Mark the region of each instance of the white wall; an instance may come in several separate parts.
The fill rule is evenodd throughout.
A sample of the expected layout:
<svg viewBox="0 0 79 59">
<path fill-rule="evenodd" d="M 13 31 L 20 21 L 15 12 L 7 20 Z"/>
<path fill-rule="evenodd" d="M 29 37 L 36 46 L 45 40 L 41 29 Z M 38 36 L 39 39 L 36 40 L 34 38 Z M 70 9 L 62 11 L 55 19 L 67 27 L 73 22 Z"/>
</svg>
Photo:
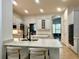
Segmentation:
<svg viewBox="0 0 79 59">
<path fill-rule="evenodd" d="M 62 16 L 62 22 L 61 20 L 62 24 L 62 41 L 65 45 L 69 47 L 68 36 L 69 35 L 68 26 L 70 24 L 74 24 L 74 12 L 72 8 L 68 9 L 70 8 L 67 8 Z"/>
<path fill-rule="evenodd" d="M 13 18 L 13 24 L 17 25 L 18 30 L 20 28 L 20 24 L 23 24 L 23 18 L 18 14 L 14 13 Z"/>
<path fill-rule="evenodd" d="M 75 36 L 74 41 L 74 50 L 77 54 L 77 51 L 79 55 L 79 53 L 77 49 L 79 49 L 79 45 L 78 47 L 79 41 L 78 40 L 79 38 L 76 37 L 79 37 L 79 11 L 75 11 L 74 9 L 74 38 Z M 78 41 L 78 42 L 77 43 L 77 41 Z"/>
<path fill-rule="evenodd" d="M 0 59 L 2 59 L 2 44 L 3 40 L 2 39 L 2 0 L 0 0 Z"/>
<path fill-rule="evenodd" d="M 66 9 L 63 15 L 62 15 L 62 41 L 63 43 L 70 48 L 75 52 L 77 53 L 78 50 L 77 50 L 79 47 L 78 47 L 78 42 L 77 42 L 79 38 L 79 26 L 78 26 L 79 25 L 79 10 L 76 10 L 76 9 L 72 8 L 71 9 Z M 74 24 L 74 37 L 73 37 L 74 38 L 74 46 L 70 45 L 68 41 L 68 26 L 69 24 Z M 74 37 L 75 37 L 75 38 Z"/>
<path fill-rule="evenodd" d="M 78 42 L 77 41 L 78 41 L 78 37 L 79 37 L 79 26 L 78 25 L 79 25 L 79 9 L 76 10 L 76 8 L 73 8 L 73 9 L 69 9 L 69 14 L 68 15 L 69 17 L 68 17 L 68 24 L 74 24 L 74 37 L 73 38 L 74 38 L 74 46 L 72 46 L 69 44 L 69 46 L 72 50 L 77 53 L 78 50 L 77 50 L 78 49 Z M 74 37 L 75 37 L 75 38 Z"/>
<path fill-rule="evenodd" d="M 23 18 L 26 20 L 24 22 L 28 27 L 30 23 L 35 23 L 36 25 L 37 35 L 38 33 L 43 34 L 47 34 L 43 32 L 42 33 L 38 31 L 41 30 L 42 30 L 41 23 L 42 20 L 45 20 L 46 24 L 45 25 L 46 30 L 49 30 L 48 34 L 51 36 L 52 34 L 52 15 L 40 15 L 38 16 L 31 16 Z M 45 32 L 46 32 L 46 31 L 45 30 Z"/>
<path fill-rule="evenodd" d="M 72 8 L 70 9 L 68 9 L 68 25 L 73 24 L 74 24 L 74 9 Z M 74 46 L 73 47 L 70 43 L 68 47 L 72 49 L 74 51 L 78 51 L 74 49 L 75 45 L 75 41 L 76 42 L 74 39 Z M 74 38 L 74 34 L 73 37 Z M 73 33 L 74 33 L 74 32 L 73 31 Z"/>
<path fill-rule="evenodd" d="M 79 11 L 75 11 L 74 14 L 74 37 L 79 37 Z"/>
<path fill-rule="evenodd" d="M 5 58 L 5 52 L 4 54 L 5 50 L 1 48 L 3 48 L 3 41 L 12 39 L 12 24 L 13 14 L 12 10 L 13 12 L 12 0 L 0 0 L 0 59 L 6 59 Z M 2 57 L 3 57 L 4 58 L 2 58 Z"/>
<path fill-rule="evenodd" d="M 12 25 L 13 19 L 12 21 L 13 17 L 13 11 L 12 0 L 8 1 L 2 0 L 3 2 L 2 6 L 3 4 L 2 9 L 3 7 L 2 12 L 2 31 L 3 37 L 2 35 L 3 39 L 3 40 L 7 40 L 12 39 Z"/>
<path fill-rule="evenodd" d="M 74 9 L 71 10 L 70 8 L 68 11 L 68 24 L 74 24 L 74 10 L 73 12 Z"/>
<path fill-rule="evenodd" d="M 62 40 L 61 41 L 67 46 L 69 46 L 68 39 L 68 10 L 67 8 L 62 16 L 62 21 L 61 19 L 62 25 Z"/>
</svg>

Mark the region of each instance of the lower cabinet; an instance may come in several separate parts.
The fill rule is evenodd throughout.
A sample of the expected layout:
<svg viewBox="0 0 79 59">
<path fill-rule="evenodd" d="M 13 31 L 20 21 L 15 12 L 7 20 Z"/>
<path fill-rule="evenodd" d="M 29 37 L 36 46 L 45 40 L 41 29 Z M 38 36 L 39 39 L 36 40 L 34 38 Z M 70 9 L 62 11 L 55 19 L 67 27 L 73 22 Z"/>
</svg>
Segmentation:
<svg viewBox="0 0 79 59">
<path fill-rule="evenodd" d="M 75 38 L 74 41 L 74 46 L 70 45 L 69 46 L 75 53 L 79 55 L 79 39 L 77 38 Z"/>
<path fill-rule="evenodd" d="M 79 56 L 79 38 L 76 38 L 74 41 L 74 52 L 76 52 Z"/>
<path fill-rule="evenodd" d="M 74 38 L 74 52 L 77 53 L 78 53 L 77 48 L 78 45 L 76 44 L 78 43 L 76 38 L 75 40 Z"/>
<path fill-rule="evenodd" d="M 77 52 L 79 56 L 79 38 L 77 41 Z"/>
</svg>

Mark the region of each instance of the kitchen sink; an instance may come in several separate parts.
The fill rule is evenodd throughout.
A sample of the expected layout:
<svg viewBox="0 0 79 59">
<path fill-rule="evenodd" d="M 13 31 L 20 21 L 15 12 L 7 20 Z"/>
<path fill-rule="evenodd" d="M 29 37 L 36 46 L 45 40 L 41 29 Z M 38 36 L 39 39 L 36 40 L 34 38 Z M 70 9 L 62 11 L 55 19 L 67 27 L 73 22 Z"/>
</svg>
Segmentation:
<svg viewBox="0 0 79 59">
<path fill-rule="evenodd" d="M 38 39 L 31 39 L 31 41 L 38 41 Z M 20 40 L 23 41 L 30 41 L 27 39 L 22 39 L 24 40 Z"/>
</svg>

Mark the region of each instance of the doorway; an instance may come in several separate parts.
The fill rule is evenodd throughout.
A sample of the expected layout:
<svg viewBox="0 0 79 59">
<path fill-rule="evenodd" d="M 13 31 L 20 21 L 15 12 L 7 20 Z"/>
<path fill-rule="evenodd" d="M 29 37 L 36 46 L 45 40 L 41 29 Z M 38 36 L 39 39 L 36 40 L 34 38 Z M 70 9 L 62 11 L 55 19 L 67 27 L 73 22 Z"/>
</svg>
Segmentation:
<svg viewBox="0 0 79 59">
<path fill-rule="evenodd" d="M 36 24 L 32 24 L 34 23 L 30 24 L 29 23 L 31 35 L 36 35 Z"/>
</svg>

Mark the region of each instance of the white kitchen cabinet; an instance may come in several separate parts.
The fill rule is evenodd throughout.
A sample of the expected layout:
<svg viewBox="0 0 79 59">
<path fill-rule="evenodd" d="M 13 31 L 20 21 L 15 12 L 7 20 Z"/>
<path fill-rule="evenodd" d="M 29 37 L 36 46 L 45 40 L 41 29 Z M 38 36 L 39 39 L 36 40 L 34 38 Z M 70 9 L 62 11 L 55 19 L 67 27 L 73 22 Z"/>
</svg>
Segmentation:
<svg viewBox="0 0 79 59">
<path fill-rule="evenodd" d="M 74 42 L 74 50 L 79 56 L 79 37 L 75 37 Z"/>
<path fill-rule="evenodd" d="M 79 38 L 77 41 L 77 52 L 79 56 Z"/>
<path fill-rule="evenodd" d="M 75 40 L 74 38 L 74 49 L 75 53 L 79 53 L 77 51 L 77 45 L 78 47 L 77 43 L 78 43 L 76 38 Z"/>
</svg>

